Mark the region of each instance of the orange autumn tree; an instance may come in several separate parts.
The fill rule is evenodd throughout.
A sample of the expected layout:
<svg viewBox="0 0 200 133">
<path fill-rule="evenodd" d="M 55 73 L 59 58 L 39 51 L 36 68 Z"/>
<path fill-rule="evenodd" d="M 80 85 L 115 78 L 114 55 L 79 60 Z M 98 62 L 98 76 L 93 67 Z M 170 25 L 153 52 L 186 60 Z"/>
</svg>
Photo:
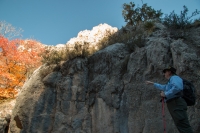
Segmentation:
<svg viewBox="0 0 200 133">
<path fill-rule="evenodd" d="M 42 61 L 42 57 L 41 56 L 45 50 L 45 46 L 39 42 L 35 40 L 20 40 L 19 43 L 18 50 L 21 54 L 26 56 L 27 57 L 23 58 L 26 62 L 25 61 L 26 66 L 25 64 L 27 70 L 29 74 L 39 66 L 42 64 L 41 59 Z"/>
<path fill-rule="evenodd" d="M 6 38 L 2 36 L 0 36 L 0 59 L 1 57 L 0 64 L 0 97 L 4 97 L 8 98 L 13 97 L 17 94 L 16 88 L 21 87 L 26 79 L 28 73 L 32 70 L 36 68 L 40 65 L 41 65 L 41 61 L 40 52 L 41 54 L 43 48 L 40 46 L 39 48 L 39 43 L 33 40 L 26 40 L 28 41 L 20 40 L 14 40 L 10 41 Z"/>
</svg>

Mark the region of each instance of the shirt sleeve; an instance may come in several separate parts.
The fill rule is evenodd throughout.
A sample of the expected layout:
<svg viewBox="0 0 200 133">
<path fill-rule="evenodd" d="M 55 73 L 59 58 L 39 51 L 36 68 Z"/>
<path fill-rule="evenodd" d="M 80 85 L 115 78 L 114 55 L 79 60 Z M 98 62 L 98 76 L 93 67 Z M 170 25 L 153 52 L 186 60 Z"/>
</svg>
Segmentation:
<svg viewBox="0 0 200 133">
<path fill-rule="evenodd" d="M 162 85 L 157 83 L 154 83 L 154 87 L 162 91 L 165 91 L 166 89 L 166 85 Z"/>
</svg>

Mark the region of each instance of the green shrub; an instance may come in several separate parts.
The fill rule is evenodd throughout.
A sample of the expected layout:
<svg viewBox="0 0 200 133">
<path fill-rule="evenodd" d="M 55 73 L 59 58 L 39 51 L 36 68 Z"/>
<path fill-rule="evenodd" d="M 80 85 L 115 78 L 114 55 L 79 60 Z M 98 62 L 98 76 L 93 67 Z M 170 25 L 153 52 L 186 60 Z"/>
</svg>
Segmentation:
<svg viewBox="0 0 200 133">
<path fill-rule="evenodd" d="M 46 49 L 44 53 L 42 55 L 42 62 L 43 64 L 46 63 L 49 65 L 50 64 L 57 64 L 61 61 L 67 60 L 69 57 L 69 50 L 66 48 L 64 48 L 60 50 L 50 49 Z"/>
<path fill-rule="evenodd" d="M 131 32 L 117 32 L 113 34 L 103 38 L 97 45 L 98 45 L 99 49 L 100 50 L 110 45 L 117 43 L 122 43 L 126 44 L 128 41 L 129 40 L 133 37 L 133 33 Z"/>
<path fill-rule="evenodd" d="M 123 5 L 123 9 L 122 14 L 125 20 L 126 23 L 127 21 L 127 25 L 137 26 L 138 25 L 147 21 L 151 21 L 156 20 L 160 21 L 160 19 L 163 13 L 162 14 L 161 10 L 157 10 L 157 11 L 150 6 L 146 5 L 148 4 L 143 4 L 142 7 L 137 7 L 136 9 L 134 2 L 130 2 L 129 4 L 124 3 Z"/>
<path fill-rule="evenodd" d="M 196 27 L 200 26 L 200 17 L 199 19 L 195 19 L 193 25 Z"/>
<path fill-rule="evenodd" d="M 187 16 L 188 10 L 189 9 L 185 6 L 183 6 L 183 11 L 181 11 L 180 15 L 176 14 L 173 10 L 169 15 L 165 15 L 164 19 L 163 20 L 163 24 L 172 29 L 184 29 L 190 26 L 191 26 L 192 22 L 193 24 L 192 17 L 193 17 L 199 14 L 200 14 L 200 11 L 195 10 L 192 14 L 191 16 Z"/>
<path fill-rule="evenodd" d="M 84 41 L 84 45 L 76 43 L 75 45 L 74 43 L 74 48 L 69 50 L 69 48 L 67 46 L 64 48 L 60 50 L 53 50 L 55 49 L 50 50 L 46 50 L 42 55 L 42 60 L 43 64 L 45 63 L 49 65 L 52 64 L 58 64 L 62 61 L 66 61 L 77 57 L 87 57 L 94 53 L 95 52 L 96 52 L 93 47 L 90 47 L 89 49 L 89 44 L 85 42 Z"/>
<path fill-rule="evenodd" d="M 123 4 L 123 9 L 122 14 L 125 20 L 125 22 L 127 22 L 126 26 L 130 26 L 129 25 L 133 27 L 133 29 L 126 34 L 124 34 L 128 37 L 117 37 L 119 38 L 123 38 L 125 39 L 121 39 L 123 43 L 125 43 L 131 51 L 134 51 L 136 47 L 143 47 L 145 44 L 145 37 L 146 37 L 153 32 L 155 28 L 154 24 L 156 23 L 154 22 L 160 22 L 161 20 L 162 13 L 161 10 L 156 10 L 146 4 L 143 4 L 142 7 L 134 7 L 136 6 L 133 1 L 128 4 Z M 120 35 L 123 36 L 125 36 L 124 35 Z"/>
<path fill-rule="evenodd" d="M 148 33 L 152 33 L 153 32 L 155 28 L 154 23 L 153 21 L 148 21 L 144 23 L 144 30 L 148 32 Z"/>
</svg>

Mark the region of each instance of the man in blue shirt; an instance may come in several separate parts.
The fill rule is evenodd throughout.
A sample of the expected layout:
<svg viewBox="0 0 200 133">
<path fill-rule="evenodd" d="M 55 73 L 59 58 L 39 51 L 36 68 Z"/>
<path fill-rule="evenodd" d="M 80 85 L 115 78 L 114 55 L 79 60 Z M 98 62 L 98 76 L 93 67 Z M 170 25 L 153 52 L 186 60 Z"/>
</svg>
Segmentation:
<svg viewBox="0 0 200 133">
<path fill-rule="evenodd" d="M 181 96 L 181 92 L 183 89 L 183 83 L 182 79 L 178 76 L 176 74 L 176 69 L 172 67 L 170 67 L 163 70 L 164 75 L 165 73 L 165 78 L 168 79 L 168 83 L 164 85 L 163 85 L 149 81 L 146 81 L 146 84 L 153 84 L 157 89 L 161 90 L 161 97 L 164 97 L 167 104 L 168 109 L 174 121 L 176 126 L 178 129 L 180 133 L 193 133 L 192 129 L 189 123 L 187 113 L 187 104 L 183 98 Z"/>
</svg>

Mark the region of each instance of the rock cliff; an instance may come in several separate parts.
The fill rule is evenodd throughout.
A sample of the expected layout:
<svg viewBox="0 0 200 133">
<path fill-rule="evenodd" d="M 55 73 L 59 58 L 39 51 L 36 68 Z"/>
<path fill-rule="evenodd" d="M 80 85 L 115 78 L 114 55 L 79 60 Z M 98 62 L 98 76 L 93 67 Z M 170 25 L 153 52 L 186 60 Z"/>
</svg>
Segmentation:
<svg viewBox="0 0 200 133">
<path fill-rule="evenodd" d="M 21 92 L 16 100 L 16 104 L 12 113 L 9 132 L 12 133 L 159 133 L 163 132 L 162 113 L 159 92 L 152 86 L 147 86 L 144 80 L 149 80 L 165 84 L 167 82 L 164 78 L 162 72 L 163 68 L 172 65 L 176 68 L 180 76 L 193 82 L 197 90 L 197 100 L 196 105 L 188 108 L 188 114 L 191 125 L 195 132 L 200 132 L 200 79 L 200 53 L 199 42 L 195 40 L 196 43 L 191 43 L 180 39 L 174 40 L 168 36 L 162 36 L 163 29 L 160 29 L 147 38 L 144 46 L 136 49 L 135 51 L 130 51 L 126 45 L 122 43 L 117 43 L 109 46 L 95 53 L 91 56 L 87 58 L 78 57 L 74 59 L 63 62 L 58 65 L 44 65 L 37 69 L 26 83 L 25 83 Z M 166 121 L 168 133 L 178 133 L 173 121 L 166 108 Z M 196 31 L 194 36 L 198 38 L 200 28 L 194 30 Z"/>
</svg>

